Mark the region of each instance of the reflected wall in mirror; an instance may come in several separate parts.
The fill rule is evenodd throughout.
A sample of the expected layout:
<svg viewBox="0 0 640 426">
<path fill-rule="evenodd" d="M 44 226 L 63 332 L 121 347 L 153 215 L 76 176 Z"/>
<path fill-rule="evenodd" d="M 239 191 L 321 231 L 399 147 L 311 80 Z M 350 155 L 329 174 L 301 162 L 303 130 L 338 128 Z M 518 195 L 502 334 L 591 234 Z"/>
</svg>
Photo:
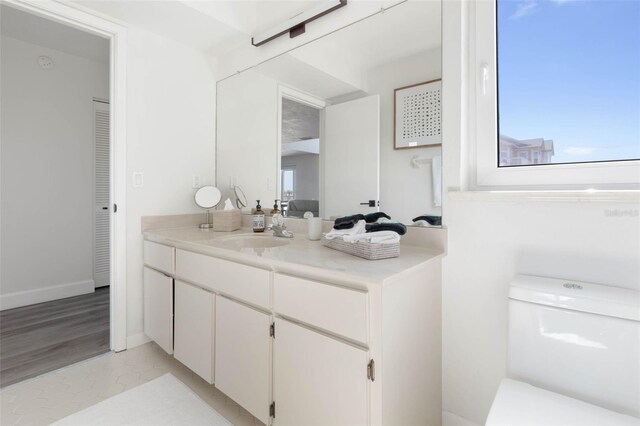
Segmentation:
<svg viewBox="0 0 640 426">
<path fill-rule="evenodd" d="M 299 218 L 307 211 L 328 219 L 350 214 L 384 211 L 396 220 L 409 224 L 418 216 L 440 216 L 440 146 L 427 145 L 405 150 L 394 149 L 395 131 L 395 89 L 441 79 L 441 5 L 439 1 L 409 0 L 219 82 L 217 93 L 217 181 L 219 186 L 236 184 L 242 187 L 249 199 L 272 200 L 279 199 L 286 215 Z"/>
</svg>

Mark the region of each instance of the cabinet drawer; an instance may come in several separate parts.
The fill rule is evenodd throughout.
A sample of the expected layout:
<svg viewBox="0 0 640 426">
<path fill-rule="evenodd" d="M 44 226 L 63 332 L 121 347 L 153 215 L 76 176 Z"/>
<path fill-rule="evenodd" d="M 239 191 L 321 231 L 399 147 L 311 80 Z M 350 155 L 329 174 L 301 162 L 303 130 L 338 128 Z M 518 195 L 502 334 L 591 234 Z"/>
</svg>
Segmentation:
<svg viewBox="0 0 640 426">
<path fill-rule="evenodd" d="M 149 241 L 144 241 L 144 264 L 155 269 L 172 275 L 176 271 L 174 270 L 175 260 L 175 248 Z"/>
<path fill-rule="evenodd" d="M 219 292 L 257 306 L 269 309 L 270 301 L 269 293 L 270 271 L 261 269 L 182 250 L 176 250 L 176 276 L 180 278 L 200 285 L 214 291 Z"/>
<path fill-rule="evenodd" d="M 367 292 L 354 290 L 323 283 L 280 274 L 274 274 L 274 311 L 286 316 L 363 343 L 367 343 Z"/>
</svg>

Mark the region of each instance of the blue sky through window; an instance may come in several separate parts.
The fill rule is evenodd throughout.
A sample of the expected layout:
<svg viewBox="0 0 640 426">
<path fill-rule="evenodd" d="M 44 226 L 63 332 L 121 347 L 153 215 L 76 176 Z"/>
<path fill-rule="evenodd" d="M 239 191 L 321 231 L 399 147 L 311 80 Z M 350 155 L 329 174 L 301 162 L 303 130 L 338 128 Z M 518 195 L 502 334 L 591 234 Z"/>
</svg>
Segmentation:
<svg viewBox="0 0 640 426">
<path fill-rule="evenodd" d="M 551 161 L 555 163 L 634 159 L 640 159 L 640 0 L 498 0 L 498 37 L 500 134 L 521 140 L 538 138 L 553 139 L 555 152 Z"/>
</svg>

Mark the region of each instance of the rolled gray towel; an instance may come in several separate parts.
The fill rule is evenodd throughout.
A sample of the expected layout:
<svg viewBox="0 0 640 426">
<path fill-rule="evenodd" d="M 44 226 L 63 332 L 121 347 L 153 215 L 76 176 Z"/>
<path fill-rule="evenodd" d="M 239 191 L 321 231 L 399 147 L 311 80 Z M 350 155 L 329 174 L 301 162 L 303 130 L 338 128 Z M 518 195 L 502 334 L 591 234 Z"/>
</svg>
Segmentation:
<svg viewBox="0 0 640 426">
<path fill-rule="evenodd" d="M 390 216 L 383 212 L 373 212 L 375 213 L 370 213 L 364 216 L 364 220 L 368 223 L 373 223 L 377 222 L 380 218 L 385 218 L 390 220 L 391 218 Z"/>
<path fill-rule="evenodd" d="M 384 223 L 379 223 L 367 224 L 365 228 L 367 233 L 373 232 L 386 231 L 394 231 L 400 235 L 404 235 L 407 229 L 405 225 L 401 223 L 391 223 L 388 222 Z"/>
<path fill-rule="evenodd" d="M 347 216 L 339 218 L 334 221 L 334 229 L 349 229 L 353 227 L 359 220 L 363 220 L 365 219 L 364 215 L 360 214 L 355 215 Z"/>
</svg>

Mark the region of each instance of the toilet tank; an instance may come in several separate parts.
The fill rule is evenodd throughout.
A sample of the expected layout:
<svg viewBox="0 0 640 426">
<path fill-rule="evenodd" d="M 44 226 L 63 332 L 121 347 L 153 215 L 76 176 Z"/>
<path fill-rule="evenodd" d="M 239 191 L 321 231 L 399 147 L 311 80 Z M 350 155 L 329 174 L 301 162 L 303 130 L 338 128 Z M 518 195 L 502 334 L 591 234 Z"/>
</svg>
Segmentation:
<svg viewBox="0 0 640 426">
<path fill-rule="evenodd" d="M 602 285 L 531 276 L 517 276 L 512 282 L 509 289 L 509 318 L 508 375 L 536 386 L 572 397 L 619 412 L 640 417 L 640 292 L 632 290 Z"/>
</svg>

